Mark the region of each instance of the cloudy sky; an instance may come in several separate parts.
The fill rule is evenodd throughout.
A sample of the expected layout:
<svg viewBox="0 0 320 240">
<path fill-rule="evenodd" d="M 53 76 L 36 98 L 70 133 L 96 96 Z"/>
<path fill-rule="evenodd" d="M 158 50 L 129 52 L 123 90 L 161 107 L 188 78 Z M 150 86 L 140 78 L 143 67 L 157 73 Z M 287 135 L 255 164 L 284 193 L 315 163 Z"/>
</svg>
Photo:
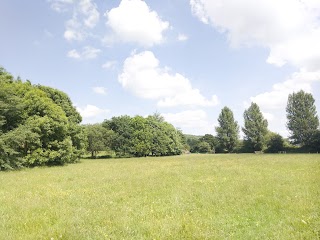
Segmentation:
<svg viewBox="0 0 320 240">
<path fill-rule="evenodd" d="M 301 89 L 312 93 L 315 98 L 318 112 L 320 108 L 320 0 L 161 0 L 34 0 L 30 1 L 12 0 L 0 0 L 0 64 L 15 76 L 30 80 L 35 84 L 48 85 L 62 90 L 68 94 L 83 117 L 83 123 L 101 122 L 112 117 L 126 114 L 146 116 L 155 112 L 161 113 L 167 120 L 187 133 L 196 134 L 215 133 L 214 129 L 219 113 L 224 106 L 231 108 L 239 124 L 243 126 L 243 111 L 253 102 L 257 103 L 268 120 L 270 129 L 287 137 L 285 110 L 288 94 Z"/>
</svg>

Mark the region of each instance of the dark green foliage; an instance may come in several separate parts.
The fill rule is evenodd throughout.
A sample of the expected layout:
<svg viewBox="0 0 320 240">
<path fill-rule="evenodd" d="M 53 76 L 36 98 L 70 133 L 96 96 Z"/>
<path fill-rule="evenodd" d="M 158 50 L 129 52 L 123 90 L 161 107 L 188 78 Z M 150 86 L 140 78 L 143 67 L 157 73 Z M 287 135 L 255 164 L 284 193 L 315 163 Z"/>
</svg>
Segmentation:
<svg viewBox="0 0 320 240">
<path fill-rule="evenodd" d="M 158 114 L 145 118 L 138 116 L 133 117 L 126 116 L 114 117 L 110 120 L 104 121 L 103 125 L 105 128 L 113 131 L 110 147 L 119 157 L 128 157 L 132 156 L 139 157 L 152 155 L 153 156 L 165 156 L 181 154 L 183 147 L 181 133 L 170 124 L 164 121 L 162 117 Z"/>
<path fill-rule="evenodd" d="M 199 138 L 200 138 L 199 136 L 189 135 L 185 135 L 187 144 L 189 145 L 190 152 L 192 153 L 196 153 L 197 151 L 197 146 L 200 141 Z"/>
<path fill-rule="evenodd" d="M 201 139 L 198 139 L 202 142 L 205 142 L 209 144 L 210 148 L 211 153 L 212 152 L 215 152 L 215 150 L 218 146 L 218 142 L 217 138 L 210 134 L 206 134 L 203 136 L 199 138 Z"/>
<path fill-rule="evenodd" d="M 204 141 L 200 141 L 197 145 L 196 148 L 196 152 L 203 153 L 210 153 L 212 150 L 209 143 L 208 143 Z"/>
<path fill-rule="evenodd" d="M 87 147 L 87 151 L 91 153 L 91 157 L 94 158 L 96 157 L 98 152 L 100 151 L 104 151 L 110 149 L 111 141 L 113 135 L 113 131 L 109 130 L 102 126 L 102 124 L 90 124 L 84 126 L 85 128 L 88 141 Z"/>
<path fill-rule="evenodd" d="M 317 130 L 312 134 L 311 139 L 309 143 L 309 147 L 311 152 L 315 152 L 320 153 L 320 130 Z"/>
<path fill-rule="evenodd" d="M 32 86 L 29 81 L 23 83 L 20 78 L 16 80 L 2 68 L 0 70 L 0 170 L 14 169 L 28 166 L 51 165 L 60 165 L 77 161 L 82 153 L 85 146 L 86 138 L 85 134 L 82 128 L 78 123 L 81 119 L 66 94 L 52 88 L 39 86 Z M 63 102 L 55 101 L 42 89 L 55 94 L 65 101 Z"/>
<path fill-rule="evenodd" d="M 245 136 L 245 142 L 244 144 L 248 146 L 247 148 L 252 150 L 253 151 L 261 151 L 265 147 L 266 141 L 266 136 L 268 132 L 268 123 L 266 119 L 264 119 L 259 107 L 256 103 L 252 103 L 250 107 L 244 112 L 244 123 L 245 127 L 241 129 L 244 132 Z"/>
<path fill-rule="evenodd" d="M 219 147 L 222 151 L 227 152 L 233 152 L 235 149 L 237 145 L 239 137 L 239 127 L 237 123 L 234 119 L 233 112 L 228 107 L 224 107 L 221 111 L 221 112 L 218 119 L 219 126 L 215 128 L 217 133 L 217 138 L 219 145 Z"/>
<path fill-rule="evenodd" d="M 283 137 L 279 134 L 273 133 L 268 134 L 270 135 L 268 140 L 267 143 L 267 148 L 266 152 L 271 153 L 277 153 L 285 150 L 285 143 Z"/>
<path fill-rule="evenodd" d="M 301 91 L 289 95 L 286 109 L 287 113 L 287 127 L 291 134 L 290 139 L 292 140 L 293 144 L 297 144 L 303 146 L 307 146 L 311 144 L 313 134 L 315 133 L 319 126 L 319 121 L 315 105 L 314 106 L 315 101 L 312 94 Z"/>
<path fill-rule="evenodd" d="M 77 111 L 75 107 L 73 106 L 71 101 L 67 94 L 59 90 L 49 87 L 45 86 L 37 85 L 37 87 L 47 94 L 48 97 L 54 101 L 54 103 L 61 107 L 65 113 L 68 118 L 68 120 L 74 123 L 79 123 L 82 121 L 82 117 L 81 116 Z"/>
</svg>

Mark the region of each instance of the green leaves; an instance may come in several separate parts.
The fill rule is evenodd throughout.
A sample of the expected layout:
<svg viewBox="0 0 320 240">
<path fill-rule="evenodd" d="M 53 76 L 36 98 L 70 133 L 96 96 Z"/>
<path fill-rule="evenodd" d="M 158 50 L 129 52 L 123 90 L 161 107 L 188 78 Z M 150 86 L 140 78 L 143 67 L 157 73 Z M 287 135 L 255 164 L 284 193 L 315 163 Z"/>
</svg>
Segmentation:
<svg viewBox="0 0 320 240">
<path fill-rule="evenodd" d="M 252 151 L 261 151 L 265 147 L 266 141 L 266 136 L 268 132 L 268 123 L 266 119 L 264 119 L 259 107 L 256 103 L 252 103 L 250 107 L 244 112 L 244 125 L 246 125 L 242 129 L 245 135 L 245 141 L 247 141 L 247 144 L 251 147 Z"/>
<path fill-rule="evenodd" d="M 218 120 L 219 125 L 220 126 L 216 127 L 217 137 L 220 147 L 224 151 L 229 152 L 233 152 L 236 147 L 239 137 L 239 127 L 237 123 L 234 119 L 233 113 L 228 107 L 224 107 L 221 111 Z"/>
<path fill-rule="evenodd" d="M 301 91 L 289 95 L 286 109 L 287 113 L 287 127 L 291 134 L 290 138 L 294 144 L 299 144 L 303 146 L 307 146 L 311 144 L 313 135 L 319 127 L 319 121 L 315 105 L 314 106 L 315 101 L 312 94 Z"/>
<path fill-rule="evenodd" d="M 0 170 L 14 169 L 27 166 L 48 165 L 61 165 L 66 163 L 75 162 L 83 152 L 86 139 L 83 130 L 78 124 L 81 120 L 80 115 L 76 111 L 67 95 L 57 90 L 47 87 L 33 86 L 28 82 L 23 83 L 20 79 L 14 80 L 11 75 L 0 69 Z"/>
<path fill-rule="evenodd" d="M 136 116 L 132 118 L 128 116 L 113 117 L 112 119 L 103 123 L 103 126 L 113 131 L 113 136 L 111 142 L 111 149 L 119 156 L 125 157 L 132 156 L 139 157 L 152 155 L 155 156 L 159 156 L 176 155 L 181 153 L 183 147 L 181 133 L 170 124 L 164 121 L 159 114 L 158 114 L 144 118 L 140 116 Z"/>
</svg>

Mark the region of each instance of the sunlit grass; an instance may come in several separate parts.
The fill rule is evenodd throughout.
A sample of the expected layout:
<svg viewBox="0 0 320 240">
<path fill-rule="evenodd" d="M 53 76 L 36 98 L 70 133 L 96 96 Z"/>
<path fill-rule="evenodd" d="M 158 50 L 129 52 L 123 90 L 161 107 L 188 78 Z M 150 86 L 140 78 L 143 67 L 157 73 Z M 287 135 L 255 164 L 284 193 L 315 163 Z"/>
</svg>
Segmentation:
<svg viewBox="0 0 320 240">
<path fill-rule="evenodd" d="M 81 163 L 60 167 L 28 169 L 21 171 L 0 173 L 0 239 L 159 239 L 320 239 L 320 155 L 255 155 L 235 154 L 233 155 L 189 155 L 173 157 L 130 159 L 86 160 Z"/>
</svg>

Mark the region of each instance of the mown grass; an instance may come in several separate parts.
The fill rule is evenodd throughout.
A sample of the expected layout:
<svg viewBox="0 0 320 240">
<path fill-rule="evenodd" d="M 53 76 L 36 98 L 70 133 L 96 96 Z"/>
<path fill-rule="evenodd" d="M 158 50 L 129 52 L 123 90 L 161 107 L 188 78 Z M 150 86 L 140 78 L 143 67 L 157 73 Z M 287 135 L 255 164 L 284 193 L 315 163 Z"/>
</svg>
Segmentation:
<svg viewBox="0 0 320 240">
<path fill-rule="evenodd" d="M 320 239 L 320 155 L 305 154 L 297 155 L 255 155 L 235 154 L 233 155 L 189 155 L 172 157 L 132 159 L 83 160 L 82 163 L 60 167 L 27 169 L 21 171 L 0 173 L 0 239 L 118 239 Z"/>
</svg>

